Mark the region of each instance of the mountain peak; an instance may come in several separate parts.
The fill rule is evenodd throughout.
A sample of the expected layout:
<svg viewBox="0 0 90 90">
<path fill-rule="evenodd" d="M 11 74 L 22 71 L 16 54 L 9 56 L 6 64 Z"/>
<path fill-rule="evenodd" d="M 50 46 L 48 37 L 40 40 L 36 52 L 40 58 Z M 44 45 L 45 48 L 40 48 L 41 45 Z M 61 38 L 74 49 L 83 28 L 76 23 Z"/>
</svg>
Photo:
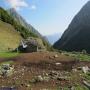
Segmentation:
<svg viewBox="0 0 90 90">
<path fill-rule="evenodd" d="M 90 53 L 90 1 L 88 1 L 82 8 L 79 12 L 73 19 L 69 26 L 64 33 L 61 38 L 60 40 L 59 38 L 59 42 L 58 40 L 54 45 L 55 48 L 64 50 L 69 51 L 82 51 L 84 49 L 88 52 Z"/>
<path fill-rule="evenodd" d="M 16 12 L 15 8 L 11 8 L 7 10 L 10 10 L 8 11 Z"/>
<path fill-rule="evenodd" d="M 20 16 L 16 10 L 14 9 L 16 8 L 11 8 L 7 10 L 10 14 L 17 16 Z"/>
<path fill-rule="evenodd" d="M 16 12 L 15 8 L 11 8 L 9 9 L 14 11 L 15 10 Z"/>
<path fill-rule="evenodd" d="M 87 12 L 85 11 L 90 11 L 90 1 L 88 1 L 82 8 L 80 11 L 82 11 Z"/>
<path fill-rule="evenodd" d="M 90 4 L 90 0 L 86 3 L 86 4 Z"/>
</svg>

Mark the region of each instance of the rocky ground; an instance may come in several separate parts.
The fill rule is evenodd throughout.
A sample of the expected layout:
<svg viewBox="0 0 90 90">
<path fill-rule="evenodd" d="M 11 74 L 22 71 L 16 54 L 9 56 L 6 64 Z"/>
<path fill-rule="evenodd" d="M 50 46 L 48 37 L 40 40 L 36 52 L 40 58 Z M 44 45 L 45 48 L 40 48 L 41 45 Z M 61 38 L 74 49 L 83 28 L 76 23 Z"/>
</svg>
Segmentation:
<svg viewBox="0 0 90 90">
<path fill-rule="evenodd" d="M 63 54 L 64 53 L 50 52 L 34 52 L 36 53 L 31 53 L 21 54 L 21 55 L 14 58 L 5 59 L 1 59 L 0 70 L 1 71 L 0 76 L 0 87 L 2 88 L 13 88 L 9 90 L 89 90 L 90 86 L 89 87 L 90 79 L 90 74 L 89 72 L 90 64 L 89 60 L 88 62 L 83 61 L 83 62 L 78 60 L 74 58 Z M 7 62 L 12 61 L 12 63 L 3 63 L 3 61 Z M 0 90 L 2 90 L 1 88 Z M 9 89 L 5 89 L 7 90 Z"/>
</svg>

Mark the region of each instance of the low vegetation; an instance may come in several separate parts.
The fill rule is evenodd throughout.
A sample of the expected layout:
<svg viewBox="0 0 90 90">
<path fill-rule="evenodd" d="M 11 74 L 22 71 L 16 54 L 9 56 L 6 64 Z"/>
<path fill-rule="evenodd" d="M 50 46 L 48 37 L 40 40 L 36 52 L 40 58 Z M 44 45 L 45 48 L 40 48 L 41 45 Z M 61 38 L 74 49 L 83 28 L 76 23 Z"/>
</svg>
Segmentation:
<svg viewBox="0 0 90 90">
<path fill-rule="evenodd" d="M 20 53 L 12 52 L 4 52 L 0 53 L 0 58 L 12 58 L 17 56 L 21 54 Z M 10 62 L 11 62 L 11 61 L 10 60 Z"/>
<path fill-rule="evenodd" d="M 74 52 L 68 52 L 59 50 L 58 52 L 59 52 L 67 56 L 73 57 L 80 61 L 90 61 L 90 54 L 82 52 L 78 52 L 72 51 Z"/>
</svg>

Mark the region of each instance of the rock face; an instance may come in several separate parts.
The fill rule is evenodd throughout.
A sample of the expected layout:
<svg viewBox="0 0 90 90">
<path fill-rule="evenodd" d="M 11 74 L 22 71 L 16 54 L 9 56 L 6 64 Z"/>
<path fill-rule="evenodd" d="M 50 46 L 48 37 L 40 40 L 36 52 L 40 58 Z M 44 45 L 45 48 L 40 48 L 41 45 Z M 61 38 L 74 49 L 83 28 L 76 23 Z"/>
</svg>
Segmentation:
<svg viewBox="0 0 90 90">
<path fill-rule="evenodd" d="M 88 52 L 90 53 L 90 2 L 89 0 L 86 4 L 79 12 L 74 18 L 69 26 L 62 36 L 61 39 L 60 39 L 54 44 L 54 48 L 55 48 L 68 51 L 82 51 L 84 49 Z"/>
</svg>

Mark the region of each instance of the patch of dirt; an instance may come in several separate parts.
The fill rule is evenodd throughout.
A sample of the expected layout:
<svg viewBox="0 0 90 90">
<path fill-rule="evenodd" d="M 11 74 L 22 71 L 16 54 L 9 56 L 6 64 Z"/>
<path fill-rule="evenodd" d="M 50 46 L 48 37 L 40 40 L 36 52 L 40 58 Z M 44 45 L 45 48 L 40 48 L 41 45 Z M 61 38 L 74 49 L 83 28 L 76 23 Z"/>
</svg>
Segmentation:
<svg viewBox="0 0 90 90">
<path fill-rule="evenodd" d="M 18 90 L 58 90 L 56 89 L 60 87 L 65 87 L 65 86 L 69 88 L 73 85 L 75 85 L 75 83 L 81 83 L 83 79 L 78 73 L 78 71 L 76 75 L 76 73 L 72 73 L 72 69 L 76 67 L 88 65 L 86 66 L 90 67 L 90 62 L 81 62 L 77 60 L 74 58 L 67 56 L 61 54 L 56 52 L 35 52 L 33 53 L 24 53 L 21 55 L 15 58 L 7 59 L 11 61 L 12 59 L 14 62 L 14 67 L 15 65 L 14 70 L 15 68 L 14 73 L 12 76 L 8 77 L 0 77 L 0 87 L 3 86 L 8 86 L 8 87 L 12 86 L 18 88 Z M 44 77 L 48 77 L 50 79 L 47 81 L 43 81 L 45 80 L 39 81 L 34 78 L 38 76 L 41 76 L 41 80 L 43 76 Z M 64 79 L 62 78 L 67 77 L 67 78 Z M 75 82 L 72 81 L 75 79 Z M 56 56 L 58 57 L 55 57 Z M 78 77 L 80 78 L 77 78 Z"/>
</svg>

